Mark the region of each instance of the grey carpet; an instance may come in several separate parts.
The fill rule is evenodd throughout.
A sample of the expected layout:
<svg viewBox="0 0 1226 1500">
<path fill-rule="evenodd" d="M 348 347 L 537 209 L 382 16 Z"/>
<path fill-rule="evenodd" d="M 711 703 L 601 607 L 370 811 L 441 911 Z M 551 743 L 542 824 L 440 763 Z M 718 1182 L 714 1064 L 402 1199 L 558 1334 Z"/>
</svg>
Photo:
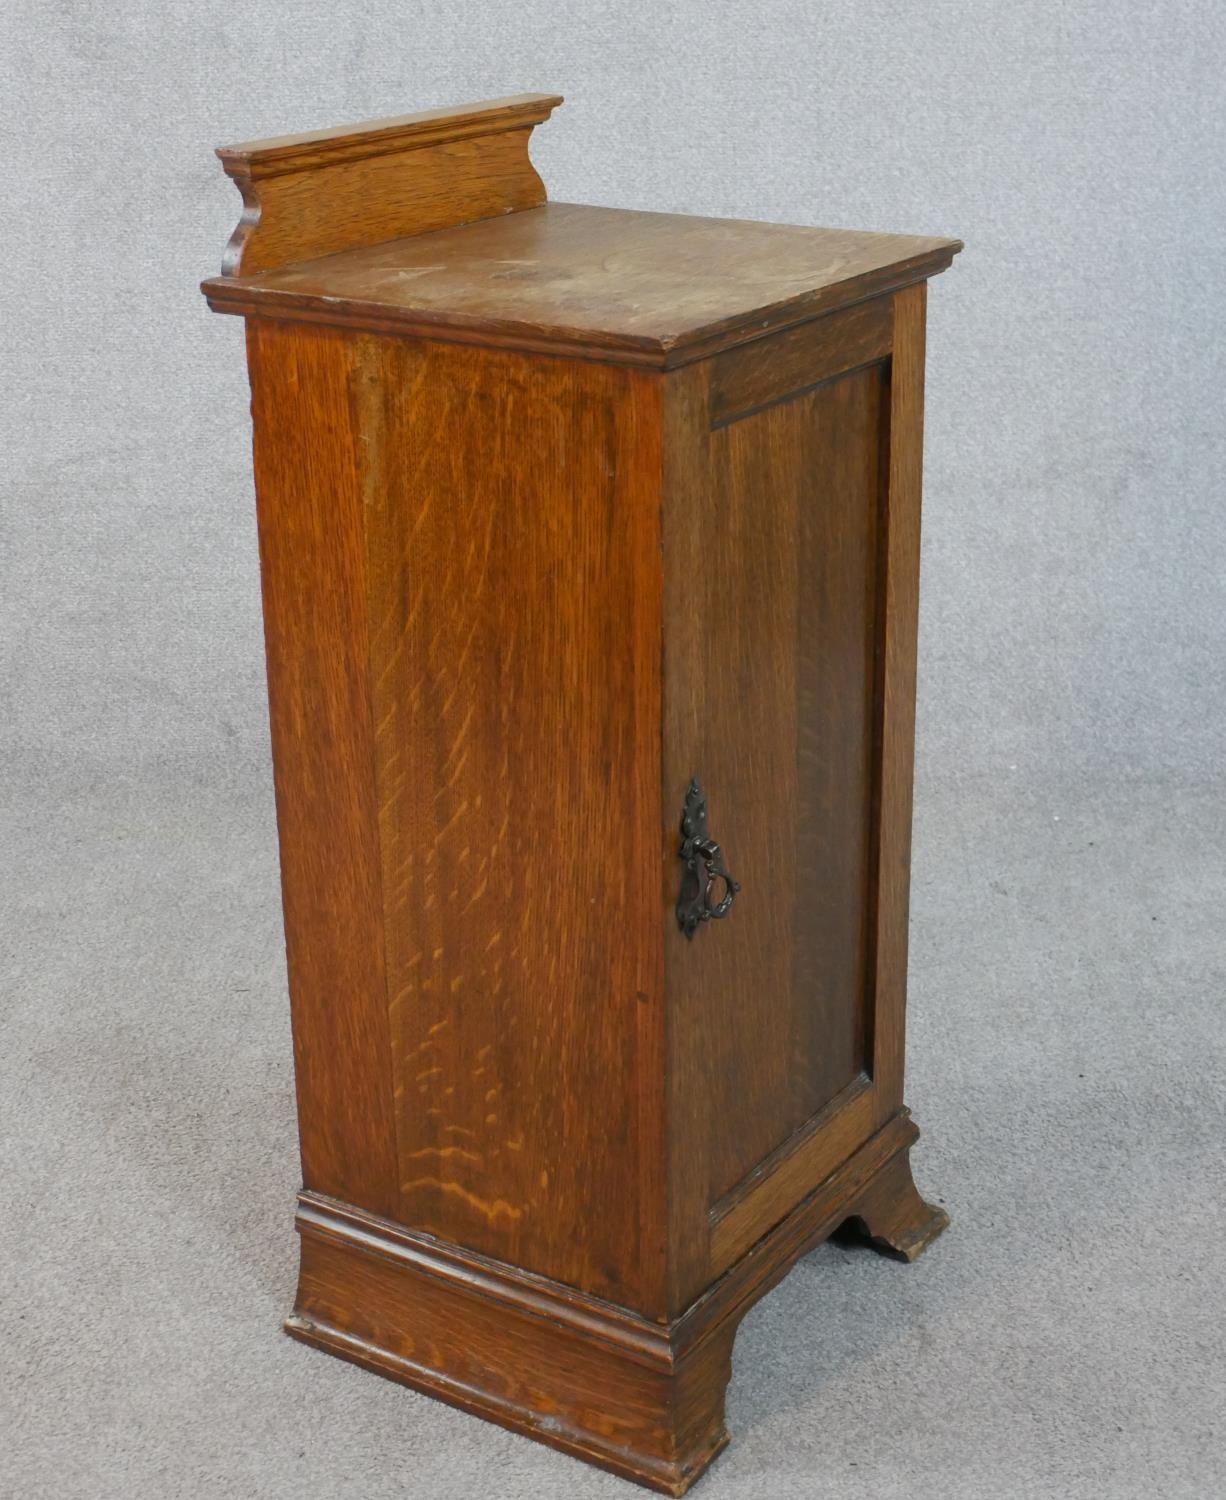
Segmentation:
<svg viewBox="0 0 1226 1500">
<path fill-rule="evenodd" d="M 1226 984 L 1226 606 L 1226 178 L 1226 9 L 1216 0 L 940 0 L 667 0 L 336 0 L 212 7 L 188 0 L 5 0 L 0 35 L 0 116 L 7 204 L 0 306 L 0 1488 L 3 1500 L 233 1500 L 628 1496 L 623 1483 L 292 1343 L 278 1331 L 293 1291 L 296 1151 L 265 718 L 241 327 L 207 314 L 195 283 L 215 270 L 240 204 L 211 154 L 214 144 L 535 88 L 568 95 L 532 151 L 555 199 L 963 237 L 968 250 L 932 287 L 909 1097 L 922 1128 L 916 1176 L 953 1213 L 954 1228 L 913 1268 L 828 1246 L 807 1259 L 741 1328 L 728 1407 L 735 1442 L 697 1493 L 746 1499 L 1213 1500 L 1226 1492 L 1222 1277 Z"/>
<path fill-rule="evenodd" d="M 1219 1493 L 1223 1402 L 1222 1024 L 1226 815 L 1220 798 L 1185 786 L 1026 785 L 1005 779 L 938 792 L 921 786 L 916 846 L 910 1100 L 925 1133 L 914 1157 L 921 1187 L 951 1209 L 954 1227 L 912 1268 L 832 1245 L 813 1253 L 746 1321 L 737 1341 L 728 1410 L 734 1443 L 701 1486 L 704 1497 L 1204 1497 Z M 278 1331 L 293 1291 L 296 1146 L 268 778 L 215 782 L 169 764 L 85 781 L 52 772 L 7 782 L 3 948 L 6 1021 L 0 1075 L 5 1211 L 0 1227 L 0 1429 L 6 1433 L 2 1492 L 13 1497 L 298 1497 L 594 1497 L 633 1493 L 618 1480 L 292 1343 Z"/>
</svg>

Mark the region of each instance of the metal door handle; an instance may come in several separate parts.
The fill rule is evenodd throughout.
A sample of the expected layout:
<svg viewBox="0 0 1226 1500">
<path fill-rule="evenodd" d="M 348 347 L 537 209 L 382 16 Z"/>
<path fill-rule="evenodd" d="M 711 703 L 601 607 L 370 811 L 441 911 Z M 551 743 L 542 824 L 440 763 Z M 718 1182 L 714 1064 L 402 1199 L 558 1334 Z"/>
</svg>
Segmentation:
<svg viewBox="0 0 1226 1500">
<path fill-rule="evenodd" d="M 684 866 L 677 910 L 678 924 L 688 939 L 692 939 L 699 925 L 704 922 L 726 917 L 741 887 L 726 868 L 719 845 L 710 837 L 707 824 L 707 805 L 696 777 L 689 785 L 681 821 L 682 841 L 678 852 Z M 718 900 L 712 900 L 713 892 L 722 883 L 723 893 Z"/>
</svg>

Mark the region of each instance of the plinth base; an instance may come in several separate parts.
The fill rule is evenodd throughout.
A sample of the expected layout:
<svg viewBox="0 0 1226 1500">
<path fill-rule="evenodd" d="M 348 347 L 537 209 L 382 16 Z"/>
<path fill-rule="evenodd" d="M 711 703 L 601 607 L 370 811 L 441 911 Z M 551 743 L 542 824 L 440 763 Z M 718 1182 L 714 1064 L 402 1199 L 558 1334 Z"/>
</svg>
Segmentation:
<svg viewBox="0 0 1226 1500">
<path fill-rule="evenodd" d="M 923 1202 L 913 1186 L 908 1157 L 917 1130 L 904 1111 L 894 1118 L 674 1321 L 666 1325 L 532 1274 L 446 1244 L 311 1192 L 301 1194 L 297 1219 L 303 1255 L 295 1310 L 284 1326 L 292 1336 L 668 1495 L 683 1495 L 728 1442 L 723 1406 L 736 1330 L 743 1314 L 807 1252 L 848 1222 L 877 1246 L 912 1260 L 947 1225 L 947 1215 Z"/>
</svg>

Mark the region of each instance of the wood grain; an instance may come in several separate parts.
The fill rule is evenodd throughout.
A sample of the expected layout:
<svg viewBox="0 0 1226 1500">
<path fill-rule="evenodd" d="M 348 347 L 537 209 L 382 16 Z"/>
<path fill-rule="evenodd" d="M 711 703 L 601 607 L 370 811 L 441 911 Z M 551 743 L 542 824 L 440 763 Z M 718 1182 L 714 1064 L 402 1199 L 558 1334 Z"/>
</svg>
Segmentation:
<svg viewBox="0 0 1226 1500">
<path fill-rule="evenodd" d="M 530 95 L 478 105 L 221 148 L 216 152 L 243 195 L 244 211 L 223 259 L 222 277 L 246 276 L 314 258 L 538 206 L 545 201 L 545 189 L 528 156 L 529 134 L 562 99 L 552 95 Z"/>
<path fill-rule="evenodd" d="M 671 1344 L 681 1359 L 695 1346 L 737 1324 L 748 1308 L 773 1288 L 802 1256 L 840 1229 L 845 1222 L 877 1198 L 873 1190 L 879 1175 L 915 1142 L 920 1132 L 903 1109 L 860 1145 L 839 1167 L 796 1203 L 791 1212 L 719 1277 L 713 1280 L 670 1325 Z"/>
<path fill-rule="evenodd" d="M 363 437 L 361 472 L 368 531 L 372 683 L 403 1222 L 637 1307 L 660 1301 L 664 1267 L 662 1120 L 664 1000 L 656 870 L 659 771 L 660 481 L 659 394 L 652 377 L 613 367 L 370 337 L 354 341 L 352 400 Z"/>
<path fill-rule="evenodd" d="M 525 94 L 476 103 L 434 109 L 364 122 L 250 141 L 217 148 L 216 154 L 227 171 L 260 179 L 289 172 L 299 172 L 363 158 L 434 146 L 440 143 L 530 127 L 544 121 L 564 99 L 557 94 Z"/>
<path fill-rule="evenodd" d="M 760 338 L 715 357 L 712 363 L 709 417 L 712 426 L 719 426 L 798 395 L 856 369 L 889 358 L 892 341 L 892 298 L 878 297 L 833 314 L 816 318 L 778 335 Z"/>
<path fill-rule="evenodd" d="M 860 1146 L 676 1319 L 655 1321 L 312 1194 L 302 1194 L 297 1221 L 303 1252 L 295 1309 L 285 1326 L 290 1335 L 666 1494 L 683 1495 L 728 1442 L 723 1407 L 733 1343 L 742 1316 L 807 1252 L 842 1226 L 890 1251 L 919 1253 L 923 1234 L 935 1235 L 941 1212 L 921 1203 L 911 1183 L 907 1153 L 919 1133 L 904 1111 Z"/>
<path fill-rule="evenodd" d="M 895 296 L 894 341 L 888 389 L 888 419 L 882 439 L 886 474 L 882 560 L 877 736 L 879 747 L 876 876 L 871 908 L 875 924 L 873 939 L 872 1073 L 878 1093 L 878 1119 L 884 1121 L 902 1106 L 903 1098 L 918 623 L 926 288 L 922 283 Z"/>
<path fill-rule="evenodd" d="M 664 814 L 677 818 L 689 778 L 697 775 L 708 797 L 711 829 L 742 889 L 730 916 L 689 942 L 672 930 L 665 947 L 670 1003 L 673 1112 L 686 1122 L 672 1171 L 685 1185 L 685 1224 L 673 1225 L 679 1242 L 692 1245 L 711 1208 L 866 1069 L 867 959 L 875 659 L 881 372 L 873 367 L 711 431 L 695 419 L 711 402 L 698 374 L 672 386 L 676 432 L 666 457 Z M 690 1265 L 675 1296 L 692 1296 L 700 1279 L 728 1262 Z M 750 1207 L 718 1241 L 725 1254 L 759 1212 Z M 678 880 L 675 853 L 665 886 Z"/>
<path fill-rule="evenodd" d="M 385 1214 L 399 1206 L 376 812 L 363 504 L 358 478 L 359 436 L 349 419 L 349 341 L 340 333 L 252 323 L 248 331 L 257 500 L 270 709 L 303 1175 L 307 1186 Z"/>
<path fill-rule="evenodd" d="M 666 1494 L 682 1495 L 727 1442 L 723 1402 L 736 1323 L 730 1321 L 677 1357 L 668 1327 L 575 1296 L 568 1288 L 536 1278 L 508 1276 L 498 1267 L 367 1220 L 364 1224 L 309 1202 L 299 1217 L 302 1257 L 295 1312 L 285 1325 L 289 1334 Z"/>
<path fill-rule="evenodd" d="M 209 279 L 202 287 L 215 310 L 298 319 L 317 317 L 345 326 L 536 350 L 558 350 L 600 360 L 671 368 L 930 276 L 948 266 L 960 242 L 941 239 L 777 225 L 554 203 L 477 223 L 377 244 L 258 274 Z"/>
<path fill-rule="evenodd" d="M 865 1239 L 875 1248 L 907 1262 L 913 1262 L 950 1225 L 950 1216 L 943 1207 L 925 1202 L 914 1185 L 908 1150 L 898 1154 L 872 1181 L 854 1205 L 854 1211 L 840 1228 L 840 1239 Z"/>
<path fill-rule="evenodd" d="M 918 1254 L 948 1220 L 915 1192 L 907 1155 L 918 1134 L 902 1105 L 917 610 L 926 277 L 948 265 L 958 243 L 548 204 L 526 157 L 528 130 L 557 100 L 537 96 L 234 148 L 225 160 L 264 214 L 242 251 L 265 271 L 205 283 L 213 306 L 247 314 L 261 562 L 303 1172 L 301 1277 L 291 1334 L 669 1494 L 683 1493 L 725 1442 L 724 1393 L 738 1319 L 814 1244 L 841 1226 L 904 1258 Z M 739 893 L 729 915 L 685 940 L 676 921 L 680 809 L 695 775 Z"/>
<path fill-rule="evenodd" d="M 871 1081 L 862 1073 L 760 1163 L 711 1209 L 710 1267 L 720 1269 L 727 1268 L 780 1221 L 819 1183 L 825 1181 L 875 1130 L 875 1101 Z"/>
</svg>

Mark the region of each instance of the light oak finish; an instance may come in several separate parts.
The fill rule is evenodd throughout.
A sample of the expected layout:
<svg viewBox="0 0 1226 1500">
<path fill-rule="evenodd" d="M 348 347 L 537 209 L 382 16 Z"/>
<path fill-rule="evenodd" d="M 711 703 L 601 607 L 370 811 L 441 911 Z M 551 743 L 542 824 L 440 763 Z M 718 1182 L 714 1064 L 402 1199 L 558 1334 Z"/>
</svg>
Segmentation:
<svg viewBox="0 0 1226 1500">
<path fill-rule="evenodd" d="M 530 129 L 547 118 L 561 96 L 526 95 L 453 110 L 431 111 L 367 124 L 235 145 L 217 150 L 224 168 L 243 194 L 244 212 L 223 260 L 223 276 L 249 275 L 341 251 L 534 207 L 545 201 L 545 189 L 527 154 Z"/>
<path fill-rule="evenodd" d="M 823 318 L 813 319 L 770 338 L 760 338 L 716 357 L 710 364 L 709 422 L 713 429 L 752 415 L 780 401 L 813 391 L 816 387 L 859 368 L 882 364 L 891 356 L 894 298 L 876 297 Z"/>
<path fill-rule="evenodd" d="M 954 241 L 551 203 L 477 224 L 380 243 L 254 276 L 225 276 L 205 281 L 204 290 L 215 310 L 289 319 L 538 351 L 554 350 L 607 361 L 671 368 L 923 279 L 947 267 L 960 246 Z"/>
<path fill-rule="evenodd" d="M 358 1202 L 378 1213 L 395 1214 L 397 1205 L 394 1113 L 385 1073 L 371 1067 L 371 1058 L 386 1057 L 390 1047 L 373 756 L 368 608 L 358 436 L 335 420 L 334 411 L 347 400 L 345 384 L 325 355 L 344 341 L 338 333 L 286 354 L 274 383 L 259 378 L 269 340 L 281 331 L 254 319 L 248 326 L 255 473 L 267 663 L 289 985 L 295 1011 L 294 1046 L 303 1179 L 319 1191 Z M 295 414 L 285 410 L 285 383 L 292 382 L 301 404 Z"/>
<path fill-rule="evenodd" d="M 366 535 L 376 709 L 375 769 L 384 875 L 383 894 L 403 1221 L 629 1305 L 659 1307 L 665 1183 L 651 1144 L 662 1136 L 663 968 L 655 821 L 660 775 L 659 419 L 656 381 L 634 369 L 363 335 L 345 342 L 365 405 L 354 418 L 367 439 Z M 627 1213 L 592 1217 L 592 1202 L 622 1202 Z M 438 442 L 433 435 L 461 432 L 463 442 Z"/>
<path fill-rule="evenodd" d="M 300 1195 L 297 1223 L 303 1248 L 296 1309 L 285 1325 L 291 1336 L 667 1494 L 682 1495 L 727 1443 L 723 1404 L 735 1334 L 742 1316 L 806 1253 L 834 1232 L 859 1234 L 890 1254 L 918 1253 L 917 1235 L 939 1233 L 941 1211 L 915 1207 L 907 1157 L 917 1132 L 904 1111 L 853 1153 L 678 1319 L 662 1323 L 309 1192 Z M 857 1207 L 856 1219 L 846 1223 L 847 1204 Z"/>
<path fill-rule="evenodd" d="M 527 179 L 526 131 L 558 100 L 532 97 L 228 149 L 222 158 L 261 198 L 260 224 L 245 231 L 245 273 L 204 283 L 212 306 L 246 315 L 272 727 L 303 1170 L 301 1275 L 291 1334 L 672 1495 L 684 1492 L 727 1440 L 722 1406 L 738 1320 L 808 1248 L 841 1227 L 907 1259 L 948 1222 L 914 1191 L 903 1080 L 926 278 L 949 263 L 958 243 L 544 204 Z M 696 777 L 735 889 L 730 910 L 687 937 L 679 924 L 681 816 Z M 502 191 L 512 137 L 518 186 Z"/>
</svg>

